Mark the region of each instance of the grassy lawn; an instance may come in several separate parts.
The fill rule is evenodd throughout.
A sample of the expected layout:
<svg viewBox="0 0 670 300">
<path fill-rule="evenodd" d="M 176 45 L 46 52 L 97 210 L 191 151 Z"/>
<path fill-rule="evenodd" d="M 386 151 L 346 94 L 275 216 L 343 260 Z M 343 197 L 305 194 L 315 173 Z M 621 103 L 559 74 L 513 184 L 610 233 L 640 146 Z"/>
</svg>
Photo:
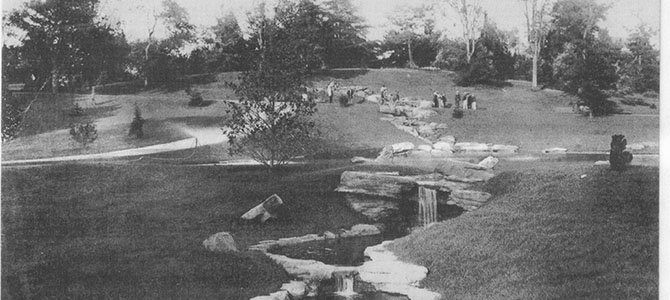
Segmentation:
<svg viewBox="0 0 670 300">
<path fill-rule="evenodd" d="M 479 210 L 434 226 L 424 231 L 404 238 L 393 245 L 393 249 L 405 259 L 425 266 L 431 271 L 422 284 L 443 294 L 446 299 L 654 299 L 658 297 L 659 221 L 658 168 L 633 167 L 622 173 L 585 164 L 549 163 L 541 165 L 519 163 L 502 167 L 502 173 L 483 187 L 494 195 L 489 205 Z"/>
<path fill-rule="evenodd" d="M 531 91 L 526 81 L 511 81 L 512 86 L 501 88 L 481 86 L 463 88 L 454 86 L 452 72 L 399 69 L 363 70 L 353 69 L 319 73 L 309 79 L 314 87 L 324 88 L 334 78 L 340 86 L 364 86 L 376 93 L 384 83 L 392 93 L 431 100 L 434 91 L 445 93 L 450 100 L 457 91 L 475 93 L 480 111 L 466 111 L 464 119 L 452 119 L 450 109 L 437 109 L 439 115 L 428 120 L 448 124 L 447 132 L 461 141 L 519 145 L 522 153 L 538 153 L 545 148 L 562 147 L 574 151 L 608 151 L 611 134 L 624 134 L 629 143 L 649 143 L 646 153 L 658 153 L 659 127 L 659 110 L 643 106 L 620 105 L 628 114 L 589 119 L 571 113 L 569 103 L 577 99 L 553 90 Z M 96 95 L 95 102 L 91 101 L 90 95 L 62 95 L 54 97 L 45 94 L 33 105 L 18 139 L 2 145 L 3 160 L 36 158 L 105 152 L 170 142 L 190 137 L 193 131 L 219 129 L 225 121 L 227 106 L 223 100 L 235 99 L 234 93 L 224 83 L 236 80 L 238 73 L 221 73 L 217 82 L 194 86 L 211 105 L 204 107 L 188 107 L 188 95 L 181 91 L 153 90 L 131 95 Z M 364 103 L 341 109 L 338 104 L 320 103 L 315 118 L 318 128 L 322 131 L 325 149 L 332 152 L 323 155 L 333 157 L 350 149 L 361 150 L 378 150 L 389 144 L 406 141 L 422 144 L 423 142 L 379 119 L 383 115 L 378 113 L 376 103 Z M 98 140 L 84 148 L 73 141 L 67 131 L 68 124 L 82 120 L 94 120 L 98 130 Z M 134 110 L 134 104 L 139 107 L 145 120 L 145 139 L 129 138 L 127 134 Z M 85 117 L 72 118 L 67 114 L 77 102 L 84 109 Z M 658 104 L 658 99 L 645 99 L 649 104 Z M 624 98 L 612 98 L 619 102 Z"/>
<path fill-rule="evenodd" d="M 365 221 L 362 217 L 347 208 L 342 198 L 332 191 L 338 184 L 343 164 L 334 163 L 290 168 L 273 176 L 254 168 L 191 167 L 148 164 L 130 165 L 70 164 L 31 168 L 2 168 L 2 298 L 22 299 L 245 299 L 275 291 L 288 279 L 282 269 L 261 255 L 244 251 L 237 254 L 213 254 L 203 250 L 202 241 L 216 232 L 225 231 L 232 233 L 242 249 L 261 240 L 338 230 Z M 264 225 L 239 223 L 239 216 L 274 192 L 284 199 L 286 208 L 279 219 Z"/>
</svg>

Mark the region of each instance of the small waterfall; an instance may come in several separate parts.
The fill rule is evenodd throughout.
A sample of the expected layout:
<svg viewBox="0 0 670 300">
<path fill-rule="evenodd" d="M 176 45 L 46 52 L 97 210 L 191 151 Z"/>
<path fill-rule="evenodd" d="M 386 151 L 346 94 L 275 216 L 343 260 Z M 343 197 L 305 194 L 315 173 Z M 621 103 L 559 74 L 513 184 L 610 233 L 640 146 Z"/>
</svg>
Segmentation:
<svg viewBox="0 0 670 300">
<path fill-rule="evenodd" d="M 437 203 L 436 190 L 430 189 L 423 187 L 419 187 L 419 215 L 418 213 L 419 220 L 423 225 L 425 227 L 432 223 L 437 222 Z"/>
<path fill-rule="evenodd" d="M 332 274 L 335 279 L 336 283 L 336 294 L 342 296 L 351 296 L 358 294 L 354 291 L 354 287 L 356 272 L 354 271 L 337 271 Z"/>
</svg>

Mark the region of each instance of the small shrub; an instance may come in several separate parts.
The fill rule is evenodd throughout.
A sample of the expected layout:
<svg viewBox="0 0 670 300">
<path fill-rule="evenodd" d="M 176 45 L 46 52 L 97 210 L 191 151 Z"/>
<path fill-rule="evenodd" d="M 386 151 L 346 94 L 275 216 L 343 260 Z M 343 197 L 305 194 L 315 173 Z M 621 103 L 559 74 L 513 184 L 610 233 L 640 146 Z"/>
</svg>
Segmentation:
<svg viewBox="0 0 670 300">
<path fill-rule="evenodd" d="M 651 104 L 649 107 L 651 109 L 657 109 L 657 106 L 655 104 Z"/>
<path fill-rule="evenodd" d="M 143 125 L 145 121 L 142 117 L 141 112 L 136 103 L 135 105 L 135 109 L 134 118 L 130 125 L 129 134 L 129 136 L 134 136 L 138 138 L 142 138 L 144 134 L 143 131 Z"/>
<path fill-rule="evenodd" d="M 188 104 L 190 106 L 202 106 L 203 104 L 203 99 L 200 92 L 193 89 L 189 86 L 185 88 L 186 95 L 187 94 L 190 98 L 190 100 Z"/>
<path fill-rule="evenodd" d="M 22 122 L 23 116 L 22 111 L 19 107 L 17 103 L 15 103 L 14 98 L 10 94 L 3 91 L 2 108 L 0 111 L 2 114 L 2 141 L 9 141 L 13 139 L 18 135 L 20 127 Z"/>
<path fill-rule="evenodd" d="M 339 95 L 338 97 L 338 101 L 341 107 L 347 107 L 348 105 L 348 100 L 349 100 L 347 96 L 345 95 Z"/>
<path fill-rule="evenodd" d="M 463 117 L 464 113 L 462 109 L 460 108 L 455 108 L 452 113 L 452 117 L 456 119 L 461 119 Z"/>
<path fill-rule="evenodd" d="M 74 140 L 80 143 L 85 147 L 90 143 L 91 143 L 97 139 L 97 130 L 94 123 L 90 122 L 84 123 L 77 123 L 71 124 L 70 129 L 70 134 Z"/>
<path fill-rule="evenodd" d="M 71 117 L 79 117 L 84 115 L 84 111 L 82 107 L 77 103 L 75 103 L 73 108 L 68 112 L 68 115 Z"/>
</svg>

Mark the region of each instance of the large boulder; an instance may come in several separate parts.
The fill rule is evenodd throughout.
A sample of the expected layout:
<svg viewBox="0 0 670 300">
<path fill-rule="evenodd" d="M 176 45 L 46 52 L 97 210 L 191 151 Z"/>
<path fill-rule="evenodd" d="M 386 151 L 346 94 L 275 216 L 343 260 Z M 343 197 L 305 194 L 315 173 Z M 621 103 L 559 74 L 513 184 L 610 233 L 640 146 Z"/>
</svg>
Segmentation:
<svg viewBox="0 0 670 300">
<path fill-rule="evenodd" d="M 460 163 L 456 163 L 452 160 L 448 160 L 441 163 L 435 168 L 435 172 L 442 174 L 448 180 L 468 183 L 488 181 L 490 179 L 495 175 L 491 172 L 486 170 L 482 170 L 482 167 L 474 164 Z M 477 167 L 470 168 L 469 165 L 475 166 Z"/>
<path fill-rule="evenodd" d="M 360 194 L 385 197 L 400 200 L 407 194 L 416 188 L 416 182 L 410 179 L 400 176 L 390 176 L 364 172 L 346 171 L 341 174 L 340 184 L 335 191 L 339 192 Z"/>
<path fill-rule="evenodd" d="M 365 96 L 365 99 L 368 101 L 376 103 L 380 103 L 381 101 L 381 95 L 376 94 L 372 94 L 374 95 Z"/>
<path fill-rule="evenodd" d="M 203 242 L 203 246 L 209 251 L 222 253 L 229 252 L 239 252 L 238 247 L 233 237 L 230 233 L 226 232 L 220 232 L 211 236 Z"/>
<path fill-rule="evenodd" d="M 273 194 L 258 205 L 251 209 L 241 216 L 242 220 L 254 220 L 260 216 L 260 222 L 263 223 L 271 218 L 276 218 L 280 207 L 283 205 L 283 201 L 277 194 Z"/>
<path fill-rule="evenodd" d="M 390 201 L 383 198 L 364 195 L 350 194 L 346 194 L 345 199 L 349 206 L 355 211 L 367 217 L 370 221 L 375 222 L 381 221 L 387 219 L 396 214 L 399 210 L 399 203 L 396 201 Z"/>
<path fill-rule="evenodd" d="M 459 152 L 464 152 L 468 153 L 473 152 L 488 152 L 490 151 L 490 147 L 486 144 L 482 143 L 460 142 L 461 143 L 455 143 L 454 145 L 455 149 Z"/>
<path fill-rule="evenodd" d="M 492 169 L 498 164 L 499 160 L 498 158 L 492 156 L 488 156 L 479 162 L 478 165 L 486 169 Z"/>
<path fill-rule="evenodd" d="M 410 110 L 405 110 L 405 115 L 410 118 L 419 119 L 423 119 L 438 115 L 438 113 L 432 109 L 422 108 L 418 107 Z"/>
<path fill-rule="evenodd" d="M 454 150 L 453 144 L 443 141 L 439 141 L 433 144 L 433 148 L 439 150 L 451 152 L 452 152 L 453 154 Z"/>
<path fill-rule="evenodd" d="M 307 293 L 307 285 L 305 282 L 301 281 L 291 281 L 288 283 L 286 283 L 281 286 L 281 290 L 287 291 L 287 292 L 291 295 L 292 299 L 300 299 L 304 297 Z"/>
<path fill-rule="evenodd" d="M 395 154 L 407 152 L 412 150 L 416 147 L 415 146 L 413 143 L 409 142 L 401 142 L 403 143 L 398 143 L 391 145 L 394 154 Z"/>
</svg>

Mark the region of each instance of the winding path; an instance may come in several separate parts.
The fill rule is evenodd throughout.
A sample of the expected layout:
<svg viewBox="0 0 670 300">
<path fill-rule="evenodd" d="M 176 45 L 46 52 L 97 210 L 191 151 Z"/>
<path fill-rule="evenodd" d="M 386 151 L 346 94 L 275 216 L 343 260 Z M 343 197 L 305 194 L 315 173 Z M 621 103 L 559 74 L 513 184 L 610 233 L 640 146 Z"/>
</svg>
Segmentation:
<svg viewBox="0 0 670 300">
<path fill-rule="evenodd" d="M 1 166 L 11 166 L 50 163 L 89 160 L 96 160 L 109 159 L 138 156 L 154 154 L 188 149 L 227 142 L 227 138 L 221 133 L 221 129 L 217 128 L 206 128 L 195 130 L 184 129 L 184 131 L 193 137 L 173 142 L 144 147 L 121 150 L 103 153 L 90 154 L 43 158 L 7 161 L 2 161 Z"/>
</svg>

